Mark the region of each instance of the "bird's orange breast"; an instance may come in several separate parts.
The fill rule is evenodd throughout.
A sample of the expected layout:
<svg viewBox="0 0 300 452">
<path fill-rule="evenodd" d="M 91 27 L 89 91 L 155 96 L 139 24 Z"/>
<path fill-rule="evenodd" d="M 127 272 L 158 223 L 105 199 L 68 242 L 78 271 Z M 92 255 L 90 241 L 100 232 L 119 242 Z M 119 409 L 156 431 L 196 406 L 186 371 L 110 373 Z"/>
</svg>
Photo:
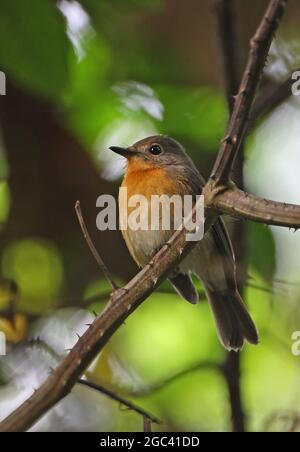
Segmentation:
<svg viewBox="0 0 300 452">
<path fill-rule="evenodd" d="M 180 185 L 176 179 L 171 177 L 165 169 L 144 162 L 139 159 L 131 159 L 128 165 L 122 185 L 122 188 L 127 188 L 127 201 L 119 200 L 120 214 L 123 224 L 125 219 L 135 208 L 128 206 L 128 200 L 133 196 L 137 195 L 145 197 L 149 203 L 149 216 L 147 216 L 147 224 L 150 225 L 151 221 L 151 215 L 150 208 L 152 195 L 166 195 L 170 196 L 180 194 Z M 126 229 L 122 230 L 123 237 L 132 256 L 139 266 L 144 267 L 149 260 L 153 252 L 162 246 L 169 238 L 172 234 L 172 230 L 133 230 L 129 227 Z"/>
<path fill-rule="evenodd" d="M 145 196 L 148 200 L 153 195 L 160 195 L 164 194 L 168 195 L 179 194 L 179 185 L 176 179 L 170 177 L 170 176 L 165 169 L 142 161 L 132 159 L 128 164 L 124 179 L 121 187 L 126 187 L 128 192 L 128 197 L 135 195 L 140 195 Z"/>
</svg>

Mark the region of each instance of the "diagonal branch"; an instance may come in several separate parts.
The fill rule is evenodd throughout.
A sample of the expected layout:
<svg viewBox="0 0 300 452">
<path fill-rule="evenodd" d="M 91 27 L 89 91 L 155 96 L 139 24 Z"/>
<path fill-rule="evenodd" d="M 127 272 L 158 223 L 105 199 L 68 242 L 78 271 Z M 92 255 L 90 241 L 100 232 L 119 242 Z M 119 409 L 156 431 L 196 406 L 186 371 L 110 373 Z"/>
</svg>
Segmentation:
<svg viewBox="0 0 300 452">
<path fill-rule="evenodd" d="M 101 385 L 94 383 L 84 379 L 79 379 L 78 384 L 89 388 L 99 392 L 105 395 L 111 399 L 118 402 L 122 405 L 129 409 L 142 416 L 144 420 L 155 423 L 159 424 L 162 422 L 158 418 L 147 412 L 132 402 L 120 396 L 106 388 Z"/>
<path fill-rule="evenodd" d="M 113 279 L 112 275 L 99 254 L 93 242 L 92 241 L 88 231 L 82 215 L 81 206 L 79 201 L 77 201 L 75 205 L 75 209 L 80 226 L 84 237 L 90 250 L 99 266 L 107 280 L 110 284 L 113 290 L 117 290 L 117 286 Z"/>
<path fill-rule="evenodd" d="M 292 95 L 292 86 L 295 81 L 292 77 L 292 73 L 300 71 L 300 67 L 298 69 L 292 72 L 288 78 L 281 83 L 270 83 L 265 87 L 263 92 L 257 99 L 254 104 L 251 112 L 249 118 L 248 122 L 246 126 L 246 133 L 248 133 L 253 127 L 258 119 L 265 116 L 281 104 L 286 100 Z"/>
<path fill-rule="evenodd" d="M 288 0 L 271 0 L 264 16 L 254 36 L 251 41 L 251 46 L 248 60 L 240 86 L 239 92 L 236 98 L 226 137 L 223 139 L 220 150 L 209 179 L 217 186 L 226 185 L 229 179 L 234 159 L 237 153 L 242 140 L 245 128 L 249 117 L 250 111 L 260 79 L 274 34 L 278 26 Z"/>
<path fill-rule="evenodd" d="M 67 356 L 63 359 L 40 388 L 9 416 L 0 423 L 0 432 L 17 432 L 27 430 L 44 414 L 60 400 L 68 394 L 89 365 L 103 348 L 114 333 L 123 323 L 126 318 L 160 285 L 170 272 L 198 242 L 186 240 L 186 234 L 196 232 L 197 226 L 193 223 L 194 229 L 188 232 L 184 225 L 181 230 L 177 230 L 169 240 L 154 257 L 152 261 L 145 267 L 123 288 L 113 292 L 105 309 L 78 341 Z M 187 224 L 191 224 L 191 217 L 194 217 L 198 204 L 187 219 Z"/>
</svg>

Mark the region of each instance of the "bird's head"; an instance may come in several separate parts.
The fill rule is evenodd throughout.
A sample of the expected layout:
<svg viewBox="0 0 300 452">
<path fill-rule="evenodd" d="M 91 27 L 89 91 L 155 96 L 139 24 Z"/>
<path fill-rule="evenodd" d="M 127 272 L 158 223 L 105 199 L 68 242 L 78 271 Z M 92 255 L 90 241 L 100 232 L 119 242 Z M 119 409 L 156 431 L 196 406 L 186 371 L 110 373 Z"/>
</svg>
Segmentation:
<svg viewBox="0 0 300 452">
<path fill-rule="evenodd" d="M 128 160 L 128 168 L 131 165 L 137 165 L 155 167 L 170 168 L 191 165 L 191 162 L 180 143 L 169 137 L 161 135 L 151 136 L 141 140 L 128 147 L 111 146 L 110 149 L 114 152 L 124 157 Z"/>
</svg>

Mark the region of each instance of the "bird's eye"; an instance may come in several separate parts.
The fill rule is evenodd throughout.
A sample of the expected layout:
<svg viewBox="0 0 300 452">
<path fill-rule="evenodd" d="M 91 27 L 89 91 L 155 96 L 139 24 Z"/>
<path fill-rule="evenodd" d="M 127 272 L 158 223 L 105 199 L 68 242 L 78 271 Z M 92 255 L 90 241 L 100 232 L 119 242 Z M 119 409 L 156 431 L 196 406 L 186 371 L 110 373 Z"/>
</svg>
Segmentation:
<svg viewBox="0 0 300 452">
<path fill-rule="evenodd" d="M 161 154 L 162 150 L 160 146 L 156 144 L 154 145 L 152 145 L 149 150 L 151 151 L 149 152 L 153 155 L 157 155 Z"/>
</svg>

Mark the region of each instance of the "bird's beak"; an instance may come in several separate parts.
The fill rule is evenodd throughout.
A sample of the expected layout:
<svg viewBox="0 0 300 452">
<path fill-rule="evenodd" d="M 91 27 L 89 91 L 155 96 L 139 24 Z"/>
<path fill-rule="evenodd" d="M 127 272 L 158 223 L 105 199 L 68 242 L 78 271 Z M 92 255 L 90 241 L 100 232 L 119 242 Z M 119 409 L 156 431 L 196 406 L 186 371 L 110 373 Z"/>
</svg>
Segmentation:
<svg viewBox="0 0 300 452">
<path fill-rule="evenodd" d="M 137 152 L 134 149 L 130 148 L 124 148 L 116 146 L 112 146 L 108 148 L 118 154 L 124 157 L 128 158 L 133 156 L 136 155 Z"/>
</svg>

